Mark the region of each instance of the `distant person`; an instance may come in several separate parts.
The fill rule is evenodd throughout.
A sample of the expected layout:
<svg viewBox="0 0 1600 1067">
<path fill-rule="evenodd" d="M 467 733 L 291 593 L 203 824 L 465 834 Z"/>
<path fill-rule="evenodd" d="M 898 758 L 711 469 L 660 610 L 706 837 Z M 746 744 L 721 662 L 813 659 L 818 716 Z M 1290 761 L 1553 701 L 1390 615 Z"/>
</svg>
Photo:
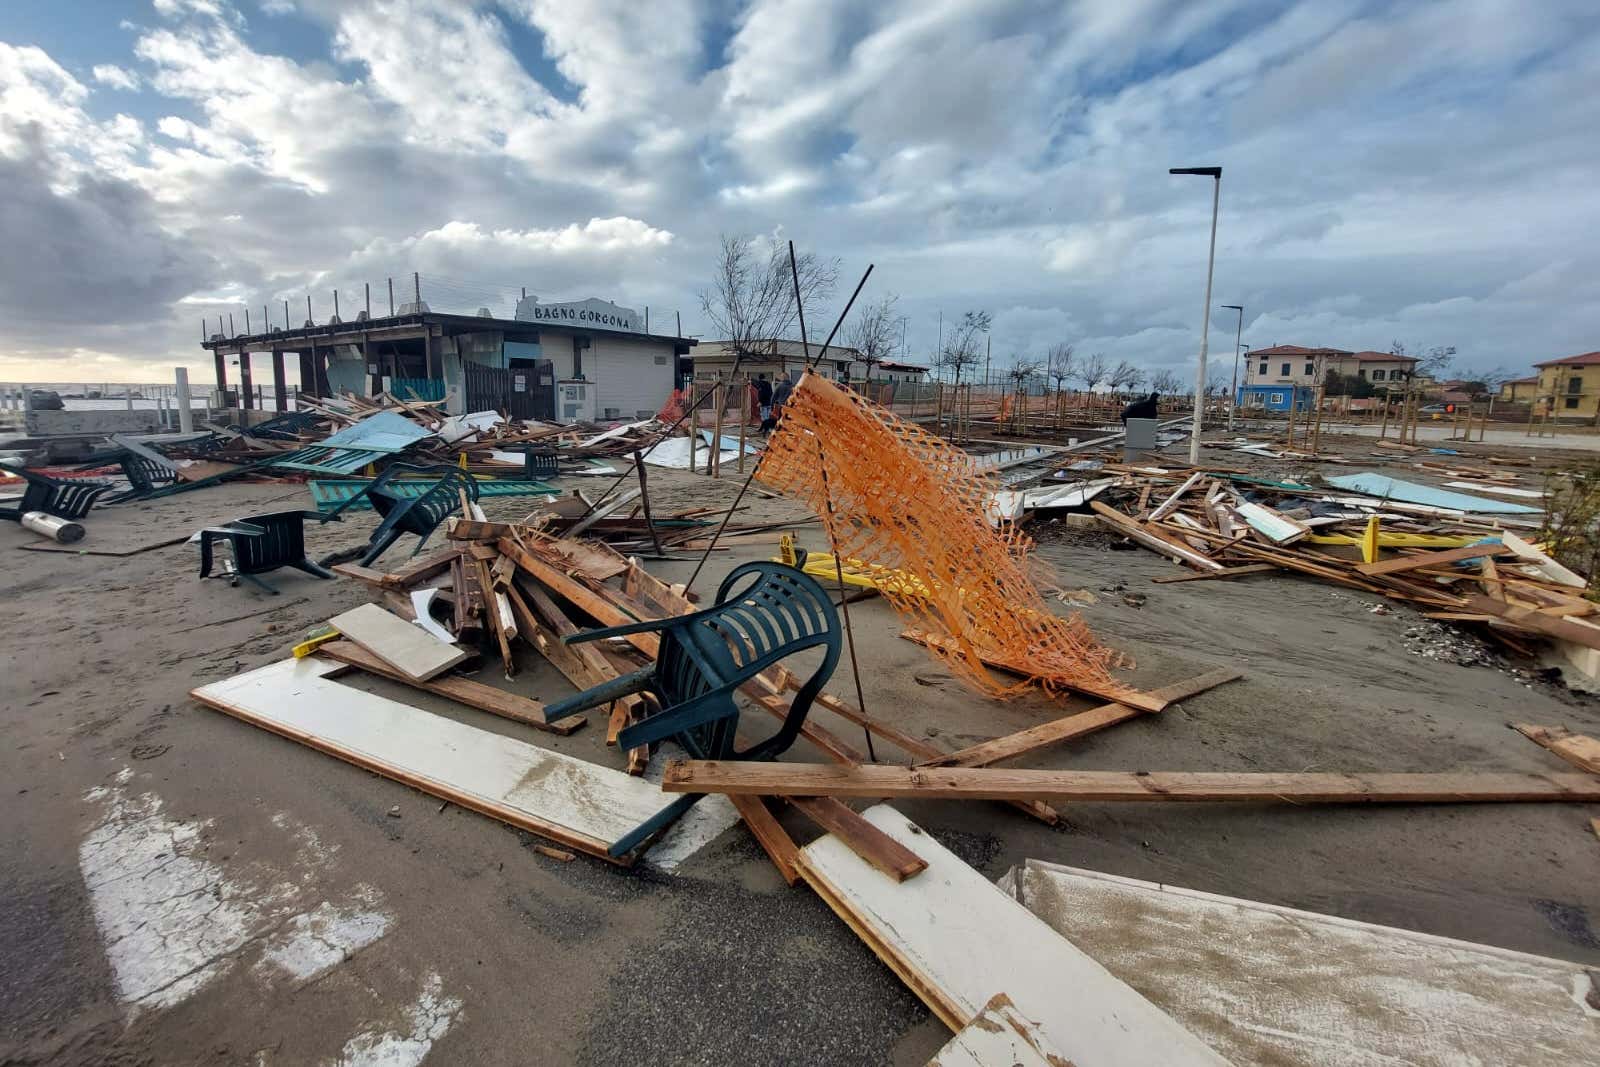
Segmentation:
<svg viewBox="0 0 1600 1067">
<path fill-rule="evenodd" d="M 759 378 L 756 383 L 758 410 L 760 419 L 759 432 L 768 433 L 774 421 L 772 414 L 773 390 L 771 382 L 766 378 Z"/>
<path fill-rule="evenodd" d="M 1152 392 L 1144 399 L 1131 403 L 1124 408 L 1121 414 L 1121 420 L 1125 426 L 1129 419 L 1158 419 L 1158 410 L 1159 392 Z"/>
<path fill-rule="evenodd" d="M 775 426 L 781 417 L 783 408 L 789 400 L 794 388 L 788 379 L 784 377 L 773 392 L 772 403 L 772 414 L 768 431 Z"/>
</svg>

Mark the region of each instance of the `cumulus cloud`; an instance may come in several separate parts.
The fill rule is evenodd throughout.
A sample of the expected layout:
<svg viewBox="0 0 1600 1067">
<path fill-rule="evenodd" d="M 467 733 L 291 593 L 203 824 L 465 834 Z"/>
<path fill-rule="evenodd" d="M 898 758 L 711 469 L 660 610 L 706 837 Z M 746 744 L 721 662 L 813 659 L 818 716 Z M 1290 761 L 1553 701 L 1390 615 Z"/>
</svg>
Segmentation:
<svg viewBox="0 0 1600 1067">
<path fill-rule="evenodd" d="M 735 6 L 709 0 L 267 0 L 244 13 L 231 0 L 154 0 L 149 25 L 127 25 L 130 44 L 76 75 L 26 39 L 0 43 L 0 159 L 8 185 L 7 232 L 46 250 L 37 265 L 3 267 L 8 335 L 0 359 L 114 351 L 155 358 L 194 341 L 196 315 L 280 303 L 419 271 L 462 310 L 524 285 L 548 298 L 595 295 L 693 310 L 720 232 L 784 233 L 855 270 L 876 262 L 874 282 L 900 293 L 911 358 L 929 357 L 940 320 L 980 307 L 995 313 L 996 364 L 1064 342 L 1155 367 L 1193 367 L 1211 209 L 1207 182 L 1167 175 L 1170 165 L 1224 164 L 1216 301 L 1245 304 L 1245 341 L 1385 348 L 1391 340 L 1457 345 L 1467 363 L 1506 365 L 1591 348 L 1600 254 L 1587 236 L 1600 226 L 1592 71 L 1600 68 L 1600 28 L 1583 3 L 1549 3 L 1535 19 L 1510 0 L 1424 5 L 1155 0 L 1064 4 L 1033 0 L 750 0 Z M 84 337 L 72 317 L 87 291 L 106 294 L 94 313 L 118 345 Z M 1233 341 L 1217 323 L 1213 351 Z"/>
</svg>

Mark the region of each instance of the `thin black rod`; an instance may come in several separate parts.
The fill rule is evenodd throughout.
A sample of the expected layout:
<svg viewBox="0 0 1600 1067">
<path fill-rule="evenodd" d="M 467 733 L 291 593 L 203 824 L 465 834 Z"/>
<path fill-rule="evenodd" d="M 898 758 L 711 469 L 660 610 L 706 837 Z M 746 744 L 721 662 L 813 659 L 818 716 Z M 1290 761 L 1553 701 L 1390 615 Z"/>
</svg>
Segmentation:
<svg viewBox="0 0 1600 1067">
<path fill-rule="evenodd" d="M 829 348 L 835 336 L 842 325 L 855 301 L 874 269 L 875 264 L 870 264 L 866 270 L 847 304 L 841 313 L 814 361 L 808 361 L 806 370 L 815 366 L 815 362 L 819 361 Z"/>
<path fill-rule="evenodd" d="M 789 240 L 788 248 L 794 292 L 805 360 L 808 367 L 810 360 L 810 352 L 804 316 L 803 300 L 799 282 L 793 241 Z"/>
</svg>

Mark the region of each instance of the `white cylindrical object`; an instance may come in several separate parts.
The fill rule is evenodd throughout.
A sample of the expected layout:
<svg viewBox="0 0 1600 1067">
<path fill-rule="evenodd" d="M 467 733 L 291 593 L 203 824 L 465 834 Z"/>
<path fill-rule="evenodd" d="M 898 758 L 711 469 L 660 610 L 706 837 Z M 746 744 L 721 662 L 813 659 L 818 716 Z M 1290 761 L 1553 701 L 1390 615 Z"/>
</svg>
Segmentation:
<svg viewBox="0 0 1600 1067">
<path fill-rule="evenodd" d="M 22 526 L 62 544 L 70 544 L 82 540 L 85 535 L 84 527 L 76 522 L 40 511 L 24 512 L 20 520 Z"/>
<path fill-rule="evenodd" d="M 31 413 L 32 407 L 31 390 L 27 383 L 22 383 L 19 387 L 22 403 L 22 409 L 24 412 Z"/>
<path fill-rule="evenodd" d="M 193 433 L 193 425 L 191 399 L 188 377 L 187 368 L 178 366 L 175 370 L 176 393 L 178 410 L 178 420 L 179 430 L 184 433 Z"/>
</svg>

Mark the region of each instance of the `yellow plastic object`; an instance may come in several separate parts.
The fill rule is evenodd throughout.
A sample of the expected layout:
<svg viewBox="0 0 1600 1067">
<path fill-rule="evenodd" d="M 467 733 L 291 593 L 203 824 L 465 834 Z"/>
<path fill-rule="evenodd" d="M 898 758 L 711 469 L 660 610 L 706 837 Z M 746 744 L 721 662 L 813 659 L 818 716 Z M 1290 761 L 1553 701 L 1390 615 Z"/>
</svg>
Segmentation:
<svg viewBox="0 0 1600 1067">
<path fill-rule="evenodd" d="M 1377 562 L 1379 548 L 1379 531 L 1380 519 L 1377 514 L 1372 514 L 1369 519 L 1361 544 L 1363 561 L 1367 563 Z"/>
<path fill-rule="evenodd" d="M 927 596 L 916 578 L 904 572 L 876 566 L 856 559 L 846 559 L 841 567 L 836 567 L 833 553 L 806 551 L 804 565 L 798 564 L 799 556 L 791 533 L 780 536 L 780 554 L 773 560 L 796 568 L 818 579 L 836 583 L 841 575 L 847 586 L 883 592 L 886 585 L 909 596 Z"/>
<path fill-rule="evenodd" d="M 1375 547 L 1392 548 L 1405 547 L 1450 548 L 1476 544 L 1483 540 L 1483 534 L 1465 535 L 1433 535 L 1402 533 L 1378 533 Z M 1335 534 L 1314 534 L 1306 537 L 1305 541 L 1312 543 L 1334 545 L 1362 546 L 1364 562 L 1376 562 L 1376 551 L 1369 559 L 1366 547 L 1367 533 L 1361 535 Z"/>
<path fill-rule="evenodd" d="M 322 626 L 309 631 L 307 639 L 294 646 L 292 653 L 295 658 L 303 658 L 316 650 L 320 646 L 341 637 L 340 633 L 331 626 Z"/>
<path fill-rule="evenodd" d="M 991 696 L 1015 696 L 1036 682 L 1052 693 L 1074 688 L 1120 696 L 1136 693 L 1110 674 L 1127 657 L 1099 643 L 1081 618 L 1052 615 L 1032 574 L 1038 563 L 1029 555 L 1030 542 L 1013 528 L 995 530 L 985 508 L 999 482 L 955 446 L 811 372 L 804 375 L 785 406 L 783 420 L 769 441 L 756 475 L 762 482 L 808 504 L 823 519 L 830 539 L 853 570 L 877 579 L 877 587 L 898 612 L 947 639 L 930 648 L 956 674 Z M 998 678 L 985 669 L 985 661 L 1026 664 L 1031 677 L 1021 682 Z"/>
</svg>

